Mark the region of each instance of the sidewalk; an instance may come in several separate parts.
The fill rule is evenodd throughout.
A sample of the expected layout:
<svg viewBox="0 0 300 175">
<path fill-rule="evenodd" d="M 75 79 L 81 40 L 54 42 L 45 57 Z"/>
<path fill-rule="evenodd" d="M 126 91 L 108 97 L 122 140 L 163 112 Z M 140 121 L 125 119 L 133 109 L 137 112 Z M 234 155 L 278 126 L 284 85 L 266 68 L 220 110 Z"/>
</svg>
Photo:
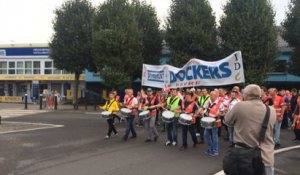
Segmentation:
<svg viewBox="0 0 300 175">
<path fill-rule="evenodd" d="M 0 110 L 14 110 L 12 109 L 21 110 L 25 110 L 25 104 L 5 103 L 0 103 Z M 56 110 L 63 111 L 70 111 L 74 110 L 74 109 L 73 105 L 67 104 L 60 104 L 62 105 L 58 105 L 58 109 Z M 87 108 L 87 110 L 85 110 L 85 106 L 80 105 L 78 111 L 95 111 L 95 107 L 91 105 L 90 104 Z M 40 105 L 38 104 L 28 104 L 27 109 L 30 110 L 40 110 Z M 44 110 L 50 110 L 47 108 L 45 109 L 41 109 Z M 98 108 L 97 109 L 98 111 Z"/>
</svg>

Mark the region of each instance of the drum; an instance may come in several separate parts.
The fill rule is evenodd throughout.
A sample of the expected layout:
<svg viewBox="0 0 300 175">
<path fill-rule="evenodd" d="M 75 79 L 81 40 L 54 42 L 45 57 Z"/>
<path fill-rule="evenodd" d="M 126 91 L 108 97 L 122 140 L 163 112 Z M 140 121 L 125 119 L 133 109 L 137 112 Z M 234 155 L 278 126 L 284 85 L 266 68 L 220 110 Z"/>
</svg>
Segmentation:
<svg viewBox="0 0 300 175">
<path fill-rule="evenodd" d="M 143 120 L 146 120 L 150 118 L 152 116 L 149 115 L 149 111 L 147 110 L 145 111 L 141 111 L 143 112 L 139 113 L 139 117 Z"/>
<path fill-rule="evenodd" d="M 120 111 L 122 112 L 120 113 L 127 116 L 128 115 L 132 112 L 130 109 L 126 108 L 122 108 Z"/>
<path fill-rule="evenodd" d="M 103 111 L 102 113 L 101 111 L 101 116 L 106 119 L 108 119 L 111 115 L 112 113 L 108 111 Z"/>
<path fill-rule="evenodd" d="M 162 118 L 163 122 L 168 123 L 172 123 L 174 120 L 174 116 L 175 116 L 174 112 L 168 111 L 164 111 L 162 114 Z"/>
<path fill-rule="evenodd" d="M 216 126 L 216 119 L 211 117 L 203 117 L 201 120 L 201 126 L 205 128 L 209 128 L 209 129 L 217 127 Z"/>
<path fill-rule="evenodd" d="M 191 125 L 192 123 L 192 116 L 191 116 L 187 114 L 181 114 L 178 120 L 180 124 L 185 125 Z"/>
</svg>

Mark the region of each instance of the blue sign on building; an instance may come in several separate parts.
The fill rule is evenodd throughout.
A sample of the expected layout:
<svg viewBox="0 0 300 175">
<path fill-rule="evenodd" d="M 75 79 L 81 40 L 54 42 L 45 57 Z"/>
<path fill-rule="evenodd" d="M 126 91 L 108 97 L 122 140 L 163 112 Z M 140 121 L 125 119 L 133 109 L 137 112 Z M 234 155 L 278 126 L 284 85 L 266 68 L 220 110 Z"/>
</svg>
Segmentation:
<svg viewBox="0 0 300 175">
<path fill-rule="evenodd" d="M 50 52 L 50 49 L 45 47 L 43 48 L 0 48 L 0 56 L 48 56 Z"/>
</svg>

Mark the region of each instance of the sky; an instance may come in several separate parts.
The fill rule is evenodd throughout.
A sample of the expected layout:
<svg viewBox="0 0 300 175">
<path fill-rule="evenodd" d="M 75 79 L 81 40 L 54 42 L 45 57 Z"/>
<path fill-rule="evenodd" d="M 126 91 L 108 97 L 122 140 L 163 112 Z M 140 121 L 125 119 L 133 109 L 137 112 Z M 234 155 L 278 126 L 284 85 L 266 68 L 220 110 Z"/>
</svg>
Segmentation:
<svg viewBox="0 0 300 175">
<path fill-rule="evenodd" d="M 0 44 L 18 44 L 41 43 L 48 43 L 50 40 L 53 33 L 52 24 L 54 17 L 54 10 L 59 7 L 66 0 L 0 0 Z M 158 17 L 162 24 L 163 25 L 169 12 L 169 7 L 172 0 L 145 0 L 156 8 Z M 274 9 L 276 13 L 275 21 L 278 26 L 285 18 L 285 14 L 288 9 L 288 5 L 291 0 L 271 0 Z M 223 14 L 222 7 L 226 4 L 227 0 L 209 0 L 212 7 L 214 13 L 218 21 Z M 106 0 L 89 0 L 96 6 L 100 4 Z"/>
</svg>

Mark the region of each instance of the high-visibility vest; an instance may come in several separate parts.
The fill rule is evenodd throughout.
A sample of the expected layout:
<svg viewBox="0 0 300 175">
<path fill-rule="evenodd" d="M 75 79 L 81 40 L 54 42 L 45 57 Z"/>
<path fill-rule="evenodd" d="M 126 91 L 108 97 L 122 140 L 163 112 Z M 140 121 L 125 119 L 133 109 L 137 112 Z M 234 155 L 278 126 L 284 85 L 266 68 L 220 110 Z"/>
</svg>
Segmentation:
<svg viewBox="0 0 300 175">
<path fill-rule="evenodd" d="M 200 106 L 203 107 L 203 106 L 206 102 L 210 100 L 210 97 L 211 96 L 207 95 L 204 97 L 200 96 L 202 97 L 198 97 L 198 101 Z"/>
<path fill-rule="evenodd" d="M 171 97 L 168 97 L 167 102 L 167 106 L 169 107 L 170 111 L 174 112 L 174 110 L 180 107 L 180 104 L 179 103 L 181 99 L 177 96 L 173 98 L 171 102 Z M 176 112 L 175 113 L 175 117 L 179 117 L 180 113 Z"/>
<path fill-rule="evenodd" d="M 195 124 L 196 123 L 196 119 L 194 115 L 193 114 L 192 115 L 195 104 L 195 102 L 193 101 L 187 106 L 185 106 L 185 111 L 187 114 L 191 114 L 192 116 L 192 124 Z"/>
<path fill-rule="evenodd" d="M 209 104 L 208 107 L 209 113 L 209 117 L 212 117 L 216 119 L 216 127 L 221 127 L 222 125 L 221 120 L 220 118 L 216 118 L 218 113 L 219 113 L 219 110 L 220 106 L 222 103 L 221 101 L 217 101 L 219 102 L 212 104 L 214 105 Z"/>
<path fill-rule="evenodd" d="M 131 97 L 126 98 L 125 103 L 125 105 L 127 108 L 132 110 L 131 115 L 136 115 L 136 109 L 131 109 L 133 106 L 133 101 L 135 97 L 133 96 Z"/>
<path fill-rule="evenodd" d="M 274 105 L 273 105 L 275 109 L 276 113 L 276 117 L 278 121 L 282 121 L 283 119 L 283 117 L 281 115 L 281 111 L 283 103 L 283 97 L 279 96 L 277 96 L 273 98 L 273 101 Z"/>
<path fill-rule="evenodd" d="M 155 104 L 156 98 L 154 95 L 149 103 L 149 101 L 148 98 L 143 99 L 146 100 L 144 102 L 144 106 L 148 106 L 148 107 L 156 105 Z M 155 109 L 151 110 L 150 111 L 150 116 L 155 117 L 156 117 L 157 110 Z"/>
</svg>

